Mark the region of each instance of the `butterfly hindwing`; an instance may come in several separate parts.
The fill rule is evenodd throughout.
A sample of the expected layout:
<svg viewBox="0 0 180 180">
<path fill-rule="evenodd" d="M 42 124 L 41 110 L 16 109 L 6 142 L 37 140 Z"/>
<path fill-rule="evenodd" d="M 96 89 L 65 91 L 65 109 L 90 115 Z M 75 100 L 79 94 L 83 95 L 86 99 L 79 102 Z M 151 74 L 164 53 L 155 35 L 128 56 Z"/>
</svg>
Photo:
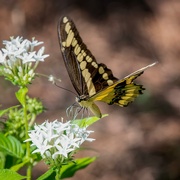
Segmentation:
<svg viewBox="0 0 180 180">
<path fill-rule="evenodd" d="M 133 83 L 134 78 L 135 79 L 143 73 L 143 71 L 135 75 L 132 75 L 128 77 L 118 81 L 112 85 L 103 90 L 92 97 L 94 101 L 101 101 L 105 102 L 110 105 L 115 104 L 116 104 L 122 107 L 126 106 L 142 93 L 143 90 L 145 90 L 142 85 L 138 85 Z"/>
<path fill-rule="evenodd" d="M 142 85 L 138 85 L 132 82 L 136 79 L 136 78 L 140 76 L 146 69 L 151 67 L 153 66 L 158 62 L 155 62 L 136 71 L 132 73 L 124 78 L 120 80 L 119 80 L 112 85 L 103 90 L 92 97 L 93 101 L 102 101 L 109 104 L 110 105 L 115 104 L 120 106 L 123 107 L 127 106 L 129 103 L 133 102 L 136 97 L 137 97 L 141 94 L 143 94 L 143 90 L 145 90 L 145 89 Z"/>
</svg>

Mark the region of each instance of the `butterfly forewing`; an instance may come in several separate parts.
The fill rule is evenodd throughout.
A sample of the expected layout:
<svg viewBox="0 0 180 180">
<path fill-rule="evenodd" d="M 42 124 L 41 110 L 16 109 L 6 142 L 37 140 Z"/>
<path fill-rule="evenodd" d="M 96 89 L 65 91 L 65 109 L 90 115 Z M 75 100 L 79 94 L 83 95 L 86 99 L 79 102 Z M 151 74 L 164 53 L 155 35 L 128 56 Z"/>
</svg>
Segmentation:
<svg viewBox="0 0 180 180">
<path fill-rule="evenodd" d="M 102 64 L 98 64 L 95 58 L 83 42 L 75 26 L 75 25 L 71 19 L 67 17 L 63 17 L 58 26 L 58 32 L 61 50 L 62 52 L 64 61 L 69 75 L 73 85 L 79 96 L 80 95 L 85 95 L 90 97 L 110 85 L 111 85 L 118 80 L 118 79 L 114 77 L 111 70 L 106 67 L 106 65 Z"/>
<path fill-rule="evenodd" d="M 70 44 L 66 43 L 66 40 L 68 43 L 68 38 L 70 38 L 71 37 L 67 35 L 70 33 L 70 29 L 68 32 L 67 25 L 71 22 L 65 22 L 65 21 L 64 17 L 58 24 L 58 34 L 60 45 L 61 50 L 65 64 L 67 70 L 72 83 L 75 89 L 79 96 L 82 92 L 82 89 L 85 88 L 81 86 L 83 86 L 83 83 L 80 82 L 84 81 L 82 79 L 81 72 L 79 68 L 79 64 L 77 63 L 75 54 L 73 52 L 73 46 Z M 72 32 L 73 27 L 71 25 L 71 34 Z"/>
</svg>

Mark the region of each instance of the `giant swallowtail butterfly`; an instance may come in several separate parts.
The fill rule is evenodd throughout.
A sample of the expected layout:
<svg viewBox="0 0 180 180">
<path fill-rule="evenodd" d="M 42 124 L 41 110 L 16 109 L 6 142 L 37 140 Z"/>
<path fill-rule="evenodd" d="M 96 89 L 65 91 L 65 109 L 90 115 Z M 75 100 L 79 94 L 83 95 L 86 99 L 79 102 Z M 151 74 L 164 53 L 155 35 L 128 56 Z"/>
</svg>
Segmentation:
<svg viewBox="0 0 180 180">
<path fill-rule="evenodd" d="M 140 69 L 120 80 L 113 75 L 111 70 L 107 68 L 106 64 L 98 63 L 95 58 L 90 51 L 83 42 L 73 21 L 68 17 L 63 17 L 60 21 L 58 25 L 58 34 L 59 38 L 60 46 L 65 64 L 67 70 L 72 83 L 78 95 L 76 101 L 84 108 L 90 109 L 92 113 L 98 117 L 102 116 L 99 107 L 93 102 L 97 101 L 101 101 L 106 103 L 110 105 L 116 104 L 122 107 L 127 106 L 131 102 L 145 90 L 142 85 L 138 85 L 133 82 L 136 78 L 142 74 L 148 68 L 156 64 L 154 63 Z"/>
</svg>

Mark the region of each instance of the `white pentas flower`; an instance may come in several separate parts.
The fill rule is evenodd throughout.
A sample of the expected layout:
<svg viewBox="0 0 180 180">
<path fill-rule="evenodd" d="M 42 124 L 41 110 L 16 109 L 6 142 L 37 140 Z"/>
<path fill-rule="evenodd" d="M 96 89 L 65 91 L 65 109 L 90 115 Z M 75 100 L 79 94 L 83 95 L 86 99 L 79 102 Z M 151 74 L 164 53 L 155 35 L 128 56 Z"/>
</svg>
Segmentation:
<svg viewBox="0 0 180 180">
<path fill-rule="evenodd" d="M 9 41 L 6 40 L 2 43 L 6 46 L 0 50 L 0 64 L 3 64 L 2 65 L 0 69 L 0 74 L 4 76 L 8 80 L 10 80 L 13 84 L 21 86 L 26 86 L 26 85 L 31 83 L 35 76 L 35 72 L 34 71 L 38 65 L 39 61 L 45 61 L 43 60 L 49 56 L 50 55 L 44 55 L 44 51 L 45 49 L 46 48 L 42 47 L 37 51 L 35 51 L 35 47 L 40 45 L 44 42 L 39 42 L 33 38 L 32 37 L 32 41 L 25 39 L 22 38 L 24 37 L 19 37 L 15 38 L 11 36 Z"/>
<path fill-rule="evenodd" d="M 50 122 L 49 123 L 47 119 L 43 124 L 34 126 L 34 130 L 30 130 L 29 133 L 29 137 L 30 137 L 27 141 L 32 141 L 32 146 L 36 146 L 37 149 L 32 152 L 35 153 L 40 153 L 42 157 L 46 159 L 47 160 L 52 161 L 56 163 L 62 163 L 64 159 L 69 159 L 73 154 L 81 145 L 84 141 L 92 141 L 95 139 L 89 138 L 88 139 L 89 135 L 94 131 L 90 131 L 85 128 L 80 128 L 77 124 L 73 124 L 69 121 L 64 123 L 57 120 Z"/>
</svg>

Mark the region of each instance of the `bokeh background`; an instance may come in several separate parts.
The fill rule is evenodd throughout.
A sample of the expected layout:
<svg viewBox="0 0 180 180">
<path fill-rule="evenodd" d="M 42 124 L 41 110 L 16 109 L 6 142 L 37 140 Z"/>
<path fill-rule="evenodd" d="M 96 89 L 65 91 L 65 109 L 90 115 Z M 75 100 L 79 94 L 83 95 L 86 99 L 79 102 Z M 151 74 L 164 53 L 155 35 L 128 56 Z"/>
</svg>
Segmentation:
<svg viewBox="0 0 180 180">
<path fill-rule="evenodd" d="M 138 69 L 155 61 L 160 61 L 157 65 L 147 71 L 136 81 L 146 87 L 145 93 L 129 106 L 125 108 L 121 108 L 116 106 L 109 106 L 103 103 L 98 103 L 103 113 L 107 113 L 110 115 L 91 126 L 91 130 L 95 131 L 92 137 L 97 140 L 92 143 L 86 143 L 85 146 L 93 150 L 79 152 L 77 157 L 90 156 L 99 156 L 98 160 L 89 166 L 84 170 L 79 171 L 72 179 L 100 180 L 130 180 L 134 179 L 141 180 L 180 180 L 180 64 L 180 0 L 105 0 L 65 0 L 67 1 L 59 0 L 0 0 L 0 41 L 9 39 L 10 36 L 22 36 L 30 39 L 34 36 L 38 41 L 43 41 L 46 48 L 46 53 L 51 55 L 45 62 L 40 64 L 37 71 L 48 75 L 52 74 L 63 81 L 60 85 L 70 90 L 74 90 L 67 74 L 60 51 L 57 34 L 57 25 L 58 19 L 64 15 L 70 16 L 74 21 L 83 39 L 98 61 L 106 64 L 113 72 L 115 76 L 121 78 Z M 36 78 L 34 82 L 30 87 L 29 95 L 32 97 L 39 97 L 48 110 L 37 118 L 37 123 L 41 123 L 46 119 L 52 120 L 63 117 L 66 119 L 65 109 L 72 104 L 73 104 L 75 97 L 71 94 L 53 85 L 45 79 L 41 78 Z M 17 89 L 2 78 L 0 80 L 0 100 L 1 108 L 5 108 L 17 104 L 14 93 Z M 35 179 L 47 170 L 47 166 L 43 163 L 39 163 L 34 169 L 33 178 Z M 0 47 L 3 47 L 2 42 Z"/>
</svg>

